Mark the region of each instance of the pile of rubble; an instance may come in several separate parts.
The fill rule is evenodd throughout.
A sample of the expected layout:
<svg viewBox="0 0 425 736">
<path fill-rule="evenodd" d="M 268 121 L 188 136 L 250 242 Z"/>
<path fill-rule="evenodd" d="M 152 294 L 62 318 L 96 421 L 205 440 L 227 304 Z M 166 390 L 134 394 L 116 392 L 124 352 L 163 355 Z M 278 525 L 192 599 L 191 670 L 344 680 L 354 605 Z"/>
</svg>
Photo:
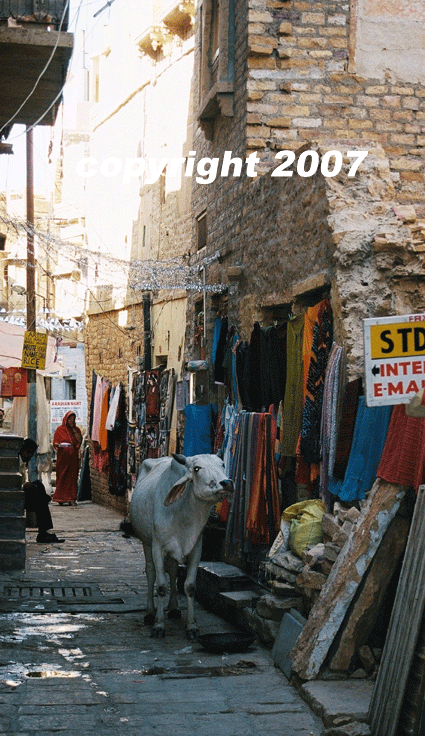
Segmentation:
<svg viewBox="0 0 425 736">
<path fill-rule="evenodd" d="M 405 544 L 408 525 L 403 516 L 397 513 L 399 495 L 395 490 L 386 510 L 379 499 L 385 498 L 385 490 L 378 482 L 358 508 L 335 502 L 332 514 L 326 512 L 322 518 L 322 539 L 298 556 L 288 549 L 274 553 L 272 548 L 270 558 L 261 563 L 261 580 L 270 591 L 257 599 L 255 611 L 249 615 L 251 623 L 265 643 L 272 645 L 279 632 L 279 624 L 286 612 L 295 609 L 308 621 L 297 646 L 295 673 L 303 679 L 334 677 L 375 677 L 383 647 L 368 640 L 382 606 L 384 593 Z M 387 520 L 381 529 L 375 530 L 378 511 Z M 320 664 L 310 667 L 310 659 L 315 659 L 314 647 L 320 650 Z M 305 632 L 311 630 L 312 640 L 318 640 L 309 652 Z M 395 513 L 397 517 L 389 523 Z"/>
</svg>

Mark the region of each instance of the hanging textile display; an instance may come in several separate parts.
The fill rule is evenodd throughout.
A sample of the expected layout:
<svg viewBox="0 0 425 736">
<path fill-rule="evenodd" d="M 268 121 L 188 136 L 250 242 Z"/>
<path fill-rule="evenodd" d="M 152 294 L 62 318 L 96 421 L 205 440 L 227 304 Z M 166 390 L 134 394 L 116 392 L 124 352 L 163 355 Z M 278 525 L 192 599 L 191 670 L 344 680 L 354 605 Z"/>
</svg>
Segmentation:
<svg viewBox="0 0 425 736">
<path fill-rule="evenodd" d="M 392 410 L 392 406 L 372 407 L 366 407 L 365 397 L 359 397 L 353 440 L 349 459 L 343 482 L 334 478 L 330 479 L 328 487 L 329 493 L 338 496 L 342 501 L 350 502 L 363 499 L 372 486 L 377 476 L 378 467 L 385 443 Z"/>
<path fill-rule="evenodd" d="M 96 383 L 94 399 L 93 410 L 93 419 L 91 433 L 91 439 L 96 442 L 99 442 L 99 433 L 101 413 L 103 393 L 102 382 L 102 377 L 98 374 L 96 378 Z"/>
<path fill-rule="evenodd" d="M 276 466 L 274 455 L 274 439 L 272 429 L 272 415 L 268 413 L 250 413 L 242 412 L 237 415 L 229 418 L 232 423 L 232 438 L 225 450 L 225 457 L 227 452 L 227 460 L 226 471 L 233 480 L 235 487 L 227 522 L 225 546 L 227 555 L 233 559 L 241 560 L 249 551 L 250 545 L 266 545 L 271 544 L 276 535 L 280 519 L 280 510 Z"/>
<path fill-rule="evenodd" d="M 208 453 L 212 452 L 217 409 L 212 404 L 202 405 L 188 404 L 184 410 L 186 421 L 183 454 L 187 456 L 192 456 L 197 454 Z"/>
<path fill-rule="evenodd" d="M 321 302 L 313 333 L 313 338 L 307 383 L 307 387 L 304 408 L 302 415 L 300 452 L 306 462 L 317 466 L 321 459 L 320 444 L 320 428 L 323 396 L 325 373 L 333 339 L 333 321 L 331 305 L 327 299 Z"/>
<path fill-rule="evenodd" d="M 159 421 L 160 415 L 160 377 L 161 369 L 159 368 L 146 371 L 145 376 L 145 392 L 146 414 L 146 420 L 152 420 Z"/>
<path fill-rule="evenodd" d="M 343 393 L 346 381 L 346 359 L 345 350 L 334 343 L 330 354 L 325 376 L 321 424 L 321 450 L 322 460 L 320 476 L 320 497 L 328 503 L 328 483 L 333 474 L 336 452 L 337 440 L 341 418 Z"/>
<path fill-rule="evenodd" d="M 391 483 L 410 486 L 417 490 L 419 486 L 425 483 L 425 418 L 407 416 L 405 405 L 399 404 L 394 407 L 384 449 L 377 472 L 378 477 Z"/>
<path fill-rule="evenodd" d="M 301 314 L 289 321 L 287 328 L 287 374 L 285 395 L 280 426 L 281 438 L 281 456 L 292 457 L 296 455 L 296 449 L 301 426 L 301 421 L 303 409 L 303 387 L 302 354 L 304 323 L 304 315 Z"/>
<path fill-rule="evenodd" d="M 27 369 L 12 367 L 10 368 L 6 368 L 2 370 L 1 383 L 1 398 L 23 397 L 27 397 Z"/>
<path fill-rule="evenodd" d="M 78 484 L 77 501 L 84 501 L 91 500 L 92 497 L 91 492 L 90 464 L 89 466 L 90 450 L 89 445 L 86 445 L 84 452 L 82 464 L 80 472 Z"/>
<path fill-rule="evenodd" d="M 223 362 L 226 349 L 228 326 L 228 317 L 223 317 L 221 321 L 218 339 L 215 351 L 214 372 L 214 379 L 216 384 L 224 384 L 224 375 Z"/>
<path fill-rule="evenodd" d="M 112 495 L 121 496 L 125 495 L 127 488 L 127 445 L 128 425 L 126 413 L 126 401 L 125 390 L 122 384 L 116 387 L 113 399 L 117 396 L 116 407 L 113 411 L 115 418 L 113 429 L 108 431 L 109 467 L 109 491 Z"/>
<path fill-rule="evenodd" d="M 352 443 L 359 398 L 362 393 L 362 379 L 359 378 L 347 383 L 344 392 L 341 410 L 341 416 L 344 420 L 340 422 L 336 448 L 333 475 L 337 479 L 343 480 L 348 462 Z"/>
</svg>

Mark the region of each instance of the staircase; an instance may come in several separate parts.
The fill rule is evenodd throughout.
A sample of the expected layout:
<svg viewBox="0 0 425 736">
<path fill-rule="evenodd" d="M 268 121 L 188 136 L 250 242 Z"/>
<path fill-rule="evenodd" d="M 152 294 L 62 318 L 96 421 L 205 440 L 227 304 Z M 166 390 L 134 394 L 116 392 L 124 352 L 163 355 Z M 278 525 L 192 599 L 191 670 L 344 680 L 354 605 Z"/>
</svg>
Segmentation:
<svg viewBox="0 0 425 736">
<path fill-rule="evenodd" d="M 22 438 L 15 435 L 0 434 L 0 571 L 23 570 L 25 566 L 26 551 L 25 538 L 24 492 L 22 490 L 22 473 L 21 473 L 18 453 L 22 443 Z"/>
</svg>

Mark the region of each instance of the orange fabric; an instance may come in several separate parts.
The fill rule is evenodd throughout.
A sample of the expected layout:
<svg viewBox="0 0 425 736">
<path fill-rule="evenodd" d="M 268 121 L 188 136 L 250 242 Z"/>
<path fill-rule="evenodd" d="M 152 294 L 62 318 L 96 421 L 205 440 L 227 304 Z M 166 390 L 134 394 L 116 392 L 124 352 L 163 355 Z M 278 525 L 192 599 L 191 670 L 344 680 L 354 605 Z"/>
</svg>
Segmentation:
<svg viewBox="0 0 425 736">
<path fill-rule="evenodd" d="M 106 428 L 106 423 L 109 407 L 110 387 L 107 387 L 104 392 L 102 401 L 99 430 L 99 440 L 100 446 L 103 451 L 107 450 L 108 446 L 108 432 Z"/>
<path fill-rule="evenodd" d="M 308 308 L 304 318 L 303 349 L 303 395 L 305 399 L 307 388 L 307 383 L 313 338 L 314 326 L 317 320 L 321 304 L 321 301 L 317 304 Z"/>
<path fill-rule="evenodd" d="M 307 389 L 307 384 L 313 338 L 314 326 L 317 320 L 321 303 L 308 308 L 305 314 L 304 319 L 303 348 L 303 397 L 305 401 Z M 301 435 L 297 441 L 296 455 L 297 459 L 296 468 L 296 474 L 295 479 L 297 483 L 307 483 L 313 480 L 320 472 L 319 467 L 313 468 L 310 475 L 307 463 L 301 458 L 300 449 Z"/>
<path fill-rule="evenodd" d="M 259 544 L 271 544 L 274 538 L 271 537 L 268 519 L 273 518 L 274 525 L 273 534 L 277 534 L 280 516 L 277 476 L 277 469 L 273 450 L 274 446 L 271 437 L 267 438 L 267 414 L 258 415 L 259 422 L 254 472 L 246 524 L 246 528 L 251 534 L 251 542 Z M 267 482 L 271 482 L 269 490 L 272 500 L 272 508 L 268 510 L 267 493 Z"/>
</svg>

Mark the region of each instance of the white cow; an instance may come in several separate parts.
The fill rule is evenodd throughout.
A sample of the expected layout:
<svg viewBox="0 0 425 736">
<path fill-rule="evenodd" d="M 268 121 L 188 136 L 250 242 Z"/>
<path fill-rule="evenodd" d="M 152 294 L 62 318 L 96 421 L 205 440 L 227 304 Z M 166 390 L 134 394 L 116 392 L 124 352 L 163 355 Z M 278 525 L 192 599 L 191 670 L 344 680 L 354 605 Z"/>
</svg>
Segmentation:
<svg viewBox="0 0 425 736">
<path fill-rule="evenodd" d="M 194 640 L 198 633 L 194 610 L 194 602 L 196 575 L 201 556 L 202 534 L 212 508 L 217 502 L 233 494 L 233 482 L 225 476 L 223 460 L 216 455 L 202 454 L 186 458 L 182 455 L 143 461 L 130 504 L 130 520 L 136 536 L 143 542 L 148 586 L 147 613 L 144 620 L 145 625 L 154 625 L 150 636 L 160 638 L 164 636 L 164 605 L 168 587 L 166 573 L 170 575 L 170 596 L 168 610 L 168 618 L 181 618 L 178 607 L 176 577 L 178 565 L 187 562 L 187 573 L 184 588 L 187 599 L 187 637 Z M 154 599 L 155 578 L 157 582 L 157 608 L 155 616 Z"/>
</svg>

